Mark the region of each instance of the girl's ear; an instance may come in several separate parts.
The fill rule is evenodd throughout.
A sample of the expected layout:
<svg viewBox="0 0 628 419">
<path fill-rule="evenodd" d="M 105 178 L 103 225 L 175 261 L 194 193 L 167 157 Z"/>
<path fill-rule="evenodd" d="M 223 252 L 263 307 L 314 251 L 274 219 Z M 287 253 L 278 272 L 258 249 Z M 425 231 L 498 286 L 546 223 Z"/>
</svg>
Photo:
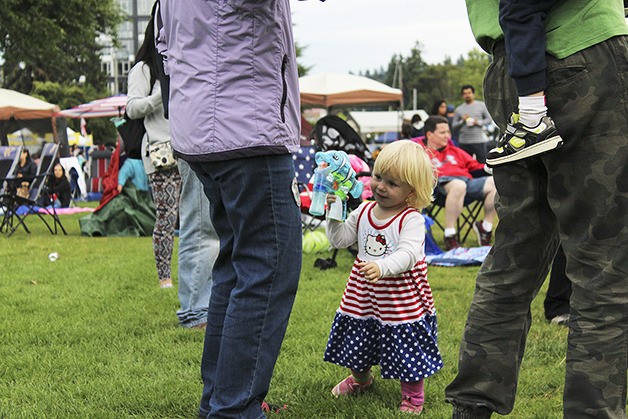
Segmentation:
<svg viewBox="0 0 628 419">
<path fill-rule="evenodd" d="M 414 200 L 416 197 L 416 192 L 414 188 L 412 188 L 408 195 L 407 194 L 406 201 Z"/>
</svg>

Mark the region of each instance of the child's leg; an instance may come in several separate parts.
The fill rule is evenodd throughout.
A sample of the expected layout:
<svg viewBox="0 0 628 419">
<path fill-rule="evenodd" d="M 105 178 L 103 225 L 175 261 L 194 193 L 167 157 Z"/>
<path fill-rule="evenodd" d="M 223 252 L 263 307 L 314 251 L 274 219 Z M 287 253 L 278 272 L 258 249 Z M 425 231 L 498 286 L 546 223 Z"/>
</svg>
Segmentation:
<svg viewBox="0 0 628 419">
<path fill-rule="evenodd" d="M 424 401 L 424 380 L 422 379 L 416 382 L 401 382 L 401 386 L 402 398 L 410 401 L 415 406 L 423 405 Z"/>
<path fill-rule="evenodd" d="M 360 384 L 364 384 L 368 382 L 371 379 L 372 375 L 370 371 L 370 368 L 366 369 L 368 370 L 362 371 L 358 371 L 351 369 L 351 374 L 353 378 L 356 382 Z"/>
<path fill-rule="evenodd" d="M 504 36 L 508 61 L 508 73 L 515 81 L 519 97 L 537 94 L 544 91 L 547 86 L 545 49 L 546 43 L 544 22 L 555 0 L 499 0 L 499 20 Z"/>
<path fill-rule="evenodd" d="M 399 409 L 403 412 L 418 414 L 422 412 L 424 400 L 424 380 L 422 379 L 416 382 L 401 382 L 402 401 Z"/>
<path fill-rule="evenodd" d="M 546 72 L 545 31 L 544 23 L 550 9 L 557 0 L 499 0 L 499 20 L 503 31 L 509 76 L 515 80 L 519 98 L 519 112 L 514 116 L 496 147 L 488 152 L 486 163 L 491 166 L 508 163 L 550 151 L 562 145 L 562 141 L 551 118 L 547 117 L 544 92 L 548 84 Z"/>
<path fill-rule="evenodd" d="M 547 108 L 545 102 L 544 89 L 538 92 L 527 96 L 519 96 L 519 122 L 528 127 L 536 127 L 540 122 L 543 117 L 547 115 Z"/>
<path fill-rule="evenodd" d="M 548 85 L 546 69 L 545 47 L 546 43 L 544 22 L 554 1 L 555 0 L 500 0 L 499 9 L 500 24 L 504 33 L 504 37 L 508 59 L 508 73 L 515 81 L 519 98 L 519 122 L 529 127 L 536 127 L 543 116 L 547 114 L 544 91 Z"/>
<path fill-rule="evenodd" d="M 359 371 L 351 370 L 351 375 L 350 375 L 335 386 L 332 390 L 332 394 L 337 397 L 342 396 L 358 394 L 372 387 L 374 379 L 369 368 L 363 371 Z"/>
</svg>

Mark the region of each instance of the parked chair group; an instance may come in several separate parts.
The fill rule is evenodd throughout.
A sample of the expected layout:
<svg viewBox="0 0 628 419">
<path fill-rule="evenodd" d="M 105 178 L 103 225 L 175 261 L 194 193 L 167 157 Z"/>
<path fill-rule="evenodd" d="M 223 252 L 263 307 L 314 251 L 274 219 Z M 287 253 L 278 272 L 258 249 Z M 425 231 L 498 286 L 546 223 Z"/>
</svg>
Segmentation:
<svg viewBox="0 0 628 419">
<path fill-rule="evenodd" d="M 34 215 L 43 221 L 51 234 L 57 234 L 60 229 L 63 233 L 67 234 L 52 203 L 40 211 L 39 203 L 43 197 L 47 196 L 46 189 L 46 180 L 52 173 L 59 149 L 58 144 L 52 143 L 46 143 L 42 150 L 35 177 L 30 183 L 27 196 L 18 196 L 17 191 L 16 178 L 13 177 L 22 147 L 0 147 L 0 152 L 4 157 L 0 157 L 0 176 L 3 176 L 3 185 L 0 197 L 1 205 L 4 211 L 0 231 L 10 236 L 21 226 L 26 232 L 31 233 L 26 224 L 27 217 Z M 15 155 L 10 167 L 8 160 Z M 7 172 L 1 171 L 6 166 Z M 51 224 L 47 217 L 52 217 Z"/>
</svg>

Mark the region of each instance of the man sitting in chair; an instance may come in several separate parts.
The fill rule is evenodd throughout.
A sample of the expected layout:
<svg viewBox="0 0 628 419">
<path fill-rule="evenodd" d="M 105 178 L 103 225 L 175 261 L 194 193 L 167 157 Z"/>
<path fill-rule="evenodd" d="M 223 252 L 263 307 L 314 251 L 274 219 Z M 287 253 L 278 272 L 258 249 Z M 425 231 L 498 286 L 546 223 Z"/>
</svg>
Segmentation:
<svg viewBox="0 0 628 419">
<path fill-rule="evenodd" d="M 478 237 L 479 244 L 483 246 L 490 245 L 492 234 L 492 223 L 496 214 L 494 204 L 496 189 L 492 176 L 486 176 L 474 178 L 472 172 L 485 169 L 485 165 L 480 163 L 463 150 L 450 143 L 450 131 L 447 119 L 441 116 L 430 116 L 425 123 L 426 143 L 426 148 L 432 162 L 438 173 L 438 181 L 435 190 L 437 194 L 445 195 L 445 228 L 444 233 L 445 249 L 449 250 L 459 247 L 456 231 L 456 221 L 460 215 L 464 205 L 465 197 L 475 200 L 484 200 L 484 220 L 473 223 L 473 229 Z"/>
</svg>

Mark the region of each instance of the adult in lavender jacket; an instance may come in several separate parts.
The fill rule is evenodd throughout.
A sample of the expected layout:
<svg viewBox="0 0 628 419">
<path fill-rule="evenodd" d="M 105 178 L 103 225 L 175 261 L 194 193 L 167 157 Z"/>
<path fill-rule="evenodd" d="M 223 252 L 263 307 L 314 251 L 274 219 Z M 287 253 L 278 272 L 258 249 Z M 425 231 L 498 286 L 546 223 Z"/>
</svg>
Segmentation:
<svg viewBox="0 0 628 419">
<path fill-rule="evenodd" d="M 161 0 L 161 12 L 164 26 L 160 34 L 160 50 L 167 57 L 166 70 L 170 76 L 169 116 L 173 147 L 177 156 L 187 161 L 201 181 L 211 204 L 211 220 L 220 239 L 220 252 L 214 265 L 212 289 L 201 369 L 204 386 L 200 404 L 200 418 L 264 418 L 261 405 L 268 391 L 269 383 L 285 332 L 297 288 L 301 264 L 301 239 L 299 202 L 291 154 L 298 146 L 300 127 L 299 97 L 295 49 L 293 41 L 289 0 Z"/>
</svg>

